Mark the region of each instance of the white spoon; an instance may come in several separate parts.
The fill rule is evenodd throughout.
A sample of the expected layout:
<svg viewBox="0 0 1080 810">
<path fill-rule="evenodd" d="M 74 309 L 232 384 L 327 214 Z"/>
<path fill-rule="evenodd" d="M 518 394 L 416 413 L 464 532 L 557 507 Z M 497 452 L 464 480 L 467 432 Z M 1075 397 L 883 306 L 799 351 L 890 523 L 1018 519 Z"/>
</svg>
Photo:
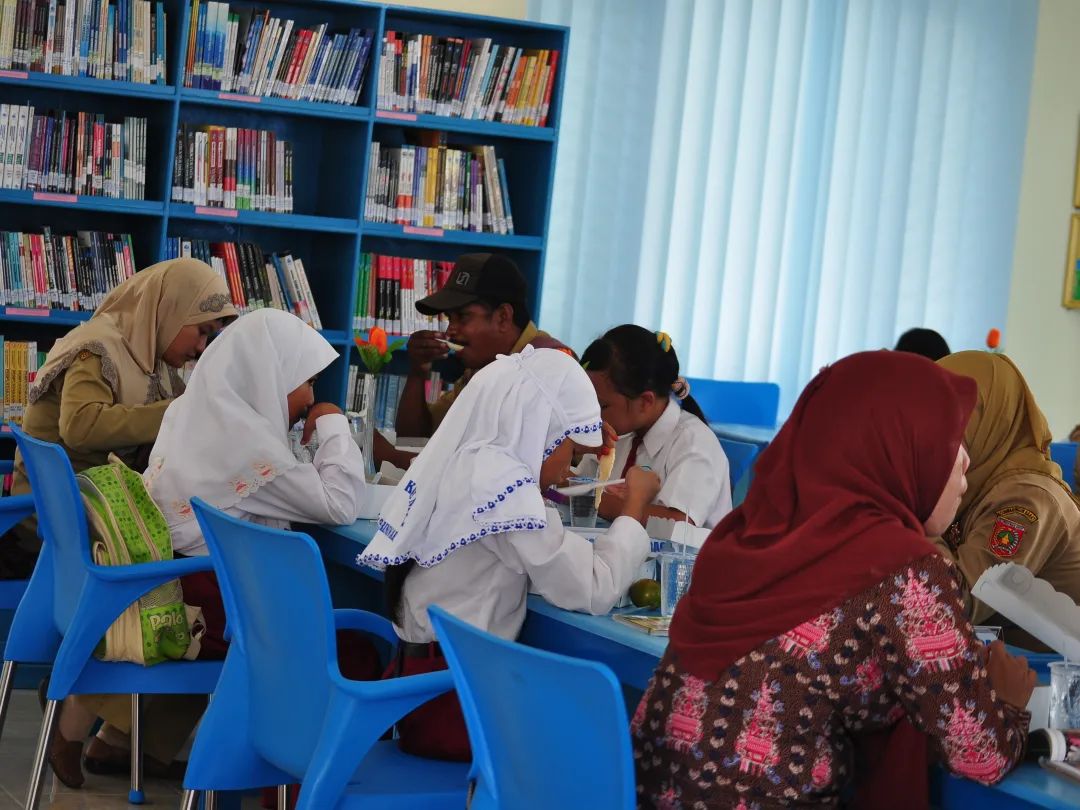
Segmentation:
<svg viewBox="0 0 1080 810">
<path fill-rule="evenodd" d="M 450 350 L 456 352 L 460 352 L 464 347 L 463 345 L 455 343 L 445 339 L 439 338 L 435 338 L 440 342 L 444 343 Z"/>
<path fill-rule="evenodd" d="M 625 483 L 625 478 L 621 478 L 602 482 L 593 482 L 582 484 L 571 485 L 566 487 L 554 488 L 554 491 L 565 496 L 575 496 L 584 495 L 599 489 L 614 485 Z"/>
</svg>

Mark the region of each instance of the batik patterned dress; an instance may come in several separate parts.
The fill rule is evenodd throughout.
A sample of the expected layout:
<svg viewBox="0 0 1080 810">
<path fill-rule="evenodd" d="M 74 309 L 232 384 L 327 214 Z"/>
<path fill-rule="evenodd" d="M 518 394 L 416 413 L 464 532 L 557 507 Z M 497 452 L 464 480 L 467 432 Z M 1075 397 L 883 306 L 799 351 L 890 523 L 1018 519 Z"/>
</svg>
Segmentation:
<svg viewBox="0 0 1080 810">
<path fill-rule="evenodd" d="M 859 735 L 889 728 L 905 716 L 930 737 L 935 751 L 951 772 L 989 785 L 1001 779 L 1023 755 L 1029 715 L 996 698 L 986 672 L 986 648 L 975 638 L 960 595 L 957 570 L 941 556 L 932 555 L 913 562 L 862 593 L 767 642 L 736 661 L 714 680 L 702 680 L 684 671 L 672 650 L 664 656 L 631 721 L 640 808 L 732 808 L 750 810 L 794 806 L 837 807 L 852 777 Z"/>
</svg>

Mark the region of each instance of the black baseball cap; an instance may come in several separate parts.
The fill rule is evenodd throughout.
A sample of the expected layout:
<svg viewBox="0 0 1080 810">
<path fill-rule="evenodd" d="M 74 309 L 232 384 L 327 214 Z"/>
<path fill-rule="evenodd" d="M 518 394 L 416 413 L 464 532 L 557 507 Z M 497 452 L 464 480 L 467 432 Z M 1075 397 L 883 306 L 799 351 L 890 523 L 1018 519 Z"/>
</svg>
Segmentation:
<svg viewBox="0 0 1080 810">
<path fill-rule="evenodd" d="M 527 296 L 527 285 L 524 277 L 515 263 L 506 256 L 488 253 L 472 253 L 459 256 L 456 260 L 450 278 L 442 289 L 416 302 L 415 307 L 422 315 L 431 316 L 457 310 L 479 301 L 496 304 L 508 303 L 514 305 L 516 309 L 525 307 Z"/>
</svg>

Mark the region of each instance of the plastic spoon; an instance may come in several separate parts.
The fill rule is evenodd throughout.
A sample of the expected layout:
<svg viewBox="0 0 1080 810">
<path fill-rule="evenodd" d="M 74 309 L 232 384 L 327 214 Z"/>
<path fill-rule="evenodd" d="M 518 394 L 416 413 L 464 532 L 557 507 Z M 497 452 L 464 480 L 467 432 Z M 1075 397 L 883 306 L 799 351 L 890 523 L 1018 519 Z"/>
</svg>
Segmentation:
<svg viewBox="0 0 1080 810">
<path fill-rule="evenodd" d="M 554 491 L 565 496 L 575 496 L 584 495 L 599 489 L 626 482 L 624 478 L 601 482 L 599 481 L 573 485 L 558 488 L 554 488 Z"/>
</svg>

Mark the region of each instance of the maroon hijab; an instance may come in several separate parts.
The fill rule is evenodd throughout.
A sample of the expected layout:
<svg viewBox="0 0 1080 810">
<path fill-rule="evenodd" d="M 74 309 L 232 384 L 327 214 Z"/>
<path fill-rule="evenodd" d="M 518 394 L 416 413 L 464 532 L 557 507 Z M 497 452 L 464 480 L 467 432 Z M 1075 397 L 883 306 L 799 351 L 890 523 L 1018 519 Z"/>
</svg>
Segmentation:
<svg viewBox="0 0 1080 810">
<path fill-rule="evenodd" d="M 921 526 L 930 516 L 950 476 L 978 392 L 974 380 L 948 372 L 917 354 L 880 351 L 855 354 L 823 370 L 805 389 L 786 424 L 760 458 L 747 499 L 715 528 L 697 558 L 690 590 L 679 604 L 670 629 L 670 645 L 685 670 L 712 681 L 734 661 L 767 641 L 872 586 L 907 563 L 934 552 Z"/>
</svg>

